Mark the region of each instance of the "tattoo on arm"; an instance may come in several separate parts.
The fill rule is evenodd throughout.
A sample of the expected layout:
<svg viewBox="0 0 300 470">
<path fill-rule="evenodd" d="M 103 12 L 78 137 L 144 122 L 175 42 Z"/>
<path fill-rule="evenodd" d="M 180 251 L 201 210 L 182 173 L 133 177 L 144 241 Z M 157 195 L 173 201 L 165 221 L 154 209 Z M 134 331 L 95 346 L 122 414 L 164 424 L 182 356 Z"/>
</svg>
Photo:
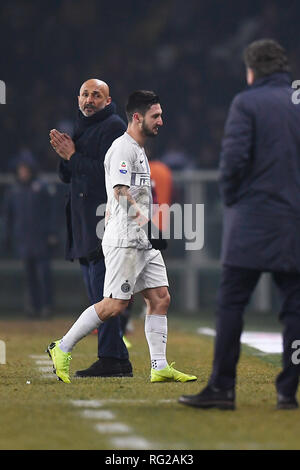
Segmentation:
<svg viewBox="0 0 300 470">
<path fill-rule="evenodd" d="M 125 197 L 131 206 L 136 204 L 136 202 L 129 192 L 129 187 L 124 185 L 116 185 L 114 188 L 114 193 L 117 200 L 121 199 L 119 198 L 121 197 Z"/>
<path fill-rule="evenodd" d="M 114 195 L 126 212 L 131 211 L 136 207 L 137 208 L 135 199 L 133 198 L 129 192 L 129 187 L 125 185 L 116 185 L 114 188 Z"/>
</svg>

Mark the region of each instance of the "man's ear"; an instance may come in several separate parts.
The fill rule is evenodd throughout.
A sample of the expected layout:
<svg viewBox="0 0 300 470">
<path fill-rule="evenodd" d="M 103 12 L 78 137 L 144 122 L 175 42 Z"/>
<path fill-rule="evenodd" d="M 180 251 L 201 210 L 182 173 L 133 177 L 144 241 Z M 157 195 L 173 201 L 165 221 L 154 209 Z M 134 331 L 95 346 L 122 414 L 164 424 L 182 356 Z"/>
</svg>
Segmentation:
<svg viewBox="0 0 300 470">
<path fill-rule="evenodd" d="M 248 67 L 247 66 L 246 73 L 246 78 L 248 85 L 252 85 L 255 79 L 255 77 L 253 69 L 252 69 Z"/>
<path fill-rule="evenodd" d="M 133 114 L 133 121 L 137 122 L 138 123 L 140 122 L 142 117 L 140 113 L 136 112 L 134 113 Z"/>
</svg>

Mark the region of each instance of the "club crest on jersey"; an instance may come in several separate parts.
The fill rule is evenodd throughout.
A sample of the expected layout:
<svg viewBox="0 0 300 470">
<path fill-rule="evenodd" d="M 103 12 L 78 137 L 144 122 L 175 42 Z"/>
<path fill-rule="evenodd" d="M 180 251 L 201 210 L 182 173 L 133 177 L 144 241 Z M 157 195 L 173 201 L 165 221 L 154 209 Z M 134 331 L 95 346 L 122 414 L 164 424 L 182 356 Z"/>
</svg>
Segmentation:
<svg viewBox="0 0 300 470">
<path fill-rule="evenodd" d="M 130 285 L 127 280 L 126 282 L 122 284 L 121 289 L 123 293 L 128 293 L 130 290 Z"/>
<path fill-rule="evenodd" d="M 119 169 L 120 173 L 125 174 L 127 173 L 127 163 L 126 161 L 122 161 L 121 160 Z"/>
</svg>

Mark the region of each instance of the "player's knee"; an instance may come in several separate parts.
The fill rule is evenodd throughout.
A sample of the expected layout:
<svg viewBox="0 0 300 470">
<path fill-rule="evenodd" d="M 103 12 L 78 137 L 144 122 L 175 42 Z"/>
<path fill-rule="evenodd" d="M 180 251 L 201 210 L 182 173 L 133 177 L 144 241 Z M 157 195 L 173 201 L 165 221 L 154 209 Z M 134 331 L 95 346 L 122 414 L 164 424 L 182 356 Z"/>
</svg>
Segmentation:
<svg viewBox="0 0 300 470">
<path fill-rule="evenodd" d="M 128 305 L 129 301 L 116 299 L 113 299 L 111 313 L 111 317 L 116 317 L 122 313 L 126 308 Z"/>
<path fill-rule="evenodd" d="M 171 301 L 171 297 L 168 291 L 165 297 L 165 304 L 168 309 L 169 306 Z"/>
<path fill-rule="evenodd" d="M 95 303 L 95 308 L 100 320 L 105 321 L 112 317 L 115 317 L 121 314 L 125 309 L 128 305 L 129 301 L 109 298 L 104 298 L 104 299 L 96 304 Z"/>
<path fill-rule="evenodd" d="M 167 312 L 168 309 L 170 304 L 171 298 L 169 293 L 168 290 L 165 290 L 159 297 L 158 302 L 159 310 Z"/>
</svg>

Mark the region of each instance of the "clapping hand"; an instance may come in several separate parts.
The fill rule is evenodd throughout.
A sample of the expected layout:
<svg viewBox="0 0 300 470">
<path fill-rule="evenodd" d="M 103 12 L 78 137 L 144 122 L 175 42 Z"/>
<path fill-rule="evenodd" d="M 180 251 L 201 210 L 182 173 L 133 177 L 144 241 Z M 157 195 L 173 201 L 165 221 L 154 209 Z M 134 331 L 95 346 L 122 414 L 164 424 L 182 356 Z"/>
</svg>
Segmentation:
<svg viewBox="0 0 300 470">
<path fill-rule="evenodd" d="M 56 152 L 59 156 L 65 160 L 69 160 L 76 150 L 75 145 L 73 141 L 69 135 L 65 133 L 62 133 L 55 129 L 50 130 L 50 143 L 52 147 Z"/>
</svg>

